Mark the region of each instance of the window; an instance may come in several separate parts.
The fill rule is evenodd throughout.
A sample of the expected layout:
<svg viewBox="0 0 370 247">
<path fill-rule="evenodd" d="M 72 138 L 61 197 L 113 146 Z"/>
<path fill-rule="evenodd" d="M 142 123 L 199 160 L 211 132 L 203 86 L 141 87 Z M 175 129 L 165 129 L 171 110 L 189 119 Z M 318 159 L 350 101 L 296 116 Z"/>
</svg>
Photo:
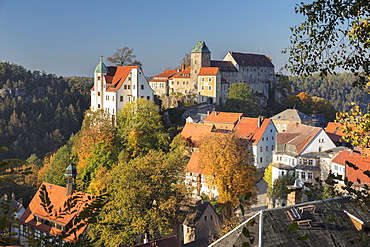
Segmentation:
<svg viewBox="0 0 370 247">
<path fill-rule="evenodd" d="M 263 152 L 263 147 L 260 147 L 260 152 Z"/>
<path fill-rule="evenodd" d="M 141 85 L 141 90 L 144 90 L 144 85 Z"/>
<path fill-rule="evenodd" d="M 135 89 L 135 85 L 133 85 L 133 89 Z"/>
<path fill-rule="evenodd" d="M 179 81 L 177 81 L 177 85 L 179 85 Z"/>
<path fill-rule="evenodd" d="M 272 133 L 272 129 L 270 129 L 271 134 Z"/>
<path fill-rule="evenodd" d="M 204 216 L 204 220 L 207 221 L 207 216 Z"/>
<path fill-rule="evenodd" d="M 120 96 L 120 102 L 123 102 L 123 96 Z"/>
<path fill-rule="evenodd" d="M 305 172 L 302 172 L 301 178 L 304 179 L 305 179 Z"/>
<path fill-rule="evenodd" d="M 308 172 L 308 179 L 312 179 L 313 177 L 313 173 L 312 172 Z"/>
<path fill-rule="evenodd" d="M 127 85 L 124 85 L 124 89 L 127 89 Z"/>
<path fill-rule="evenodd" d="M 268 141 L 268 137 L 266 137 L 266 141 Z"/>
<path fill-rule="evenodd" d="M 150 100 L 150 96 L 147 96 L 147 99 Z"/>
<path fill-rule="evenodd" d="M 274 140 L 274 136 L 272 136 L 272 140 Z"/>
<path fill-rule="evenodd" d="M 208 86 L 208 90 L 211 91 L 212 91 L 212 86 Z"/>
<path fill-rule="evenodd" d="M 201 91 L 204 91 L 204 86 L 201 86 Z"/>
<path fill-rule="evenodd" d="M 100 109 L 100 104 L 98 104 L 98 109 Z"/>
<path fill-rule="evenodd" d="M 112 101 L 114 101 L 114 96 L 112 96 Z"/>
<path fill-rule="evenodd" d="M 206 78 L 202 77 L 202 81 L 205 81 L 205 79 Z"/>
<path fill-rule="evenodd" d="M 210 220 L 213 220 L 213 215 L 210 215 Z"/>
<path fill-rule="evenodd" d="M 272 152 L 274 149 L 274 145 L 272 145 L 271 148 Z"/>
<path fill-rule="evenodd" d="M 97 80 L 100 81 L 101 77 L 99 76 L 98 75 Z"/>
<path fill-rule="evenodd" d="M 334 165 L 334 170 L 338 170 L 338 166 L 336 165 Z"/>
<path fill-rule="evenodd" d="M 128 86 L 128 89 L 130 89 L 130 85 L 126 85 Z"/>
<path fill-rule="evenodd" d="M 268 150 L 268 146 L 266 146 L 266 153 Z"/>
<path fill-rule="evenodd" d="M 106 99 L 107 100 L 109 100 L 109 96 L 107 94 Z"/>
<path fill-rule="evenodd" d="M 128 80 L 131 81 L 131 77 L 128 77 Z"/>
<path fill-rule="evenodd" d="M 308 162 L 308 164 L 312 166 L 313 164 L 313 160 L 310 159 Z"/>
<path fill-rule="evenodd" d="M 263 158 L 261 156 L 260 158 L 260 163 L 262 163 L 263 162 Z"/>
<path fill-rule="evenodd" d="M 262 141 L 264 141 L 264 137 L 262 137 Z"/>
<path fill-rule="evenodd" d="M 210 78 L 209 76 L 208 81 L 211 82 L 212 80 L 211 76 Z"/>
<path fill-rule="evenodd" d="M 100 92 L 98 92 L 98 96 L 100 96 Z"/>
</svg>

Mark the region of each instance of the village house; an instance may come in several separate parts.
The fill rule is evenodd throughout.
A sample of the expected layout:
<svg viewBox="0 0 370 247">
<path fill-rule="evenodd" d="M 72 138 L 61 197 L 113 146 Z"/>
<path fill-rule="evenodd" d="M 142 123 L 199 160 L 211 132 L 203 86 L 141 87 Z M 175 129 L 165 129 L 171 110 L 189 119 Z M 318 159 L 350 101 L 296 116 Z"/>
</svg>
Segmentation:
<svg viewBox="0 0 370 247">
<path fill-rule="evenodd" d="M 319 127 L 315 127 L 297 123 L 298 122 L 290 122 L 287 127 L 287 132 L 277 133 L 276 138 L 276 148 L 273 153 L 272 174 L 272 178 L 273 182 L 275 179 L 288 173 L 293 174 L 296 170 L 296 176 L 300 181 L 301 183 L 306 182 L 314 182 L 314 177 L 320 177 L 320 169 L 318 165 L 318 155 L 322 152 L 336 147 L 323 129 Z"/>
<path fill-rule="evenodd" d="M 168 78 L 168 89 L 164 90 L 158 87 L 154 88 L 156 95 L 160 96 L 164 94 L 178 93 L 186 95 L 194 94 L 198 95 L 198 102 L 213 102 L 219 104 L 225 103 L 227 97 L 228 89 L 231 84 L 240 82 L 248 84 L 254 92 L 264 96 L 259 98 L 261 104 L 265 104 L 267 99 L 269 99 L 269 89 L 274 88 L 278 81 L 278 76 L 275 74 L 273 65 L 270 58 L 265 55 L 235 52 L 231 51 L 227 53 L 223 60 L 211 60 L 211 53 L 204 41 L 199 41 L 194 47 L 190 54 L 191 61 L 190 66 L 186 68 L 182 67 L 180 72 Z M 155 76 L 149 83 L 153 86 L 159 76 Z"/>
<path fill-rule="evenodd" d="M 76 178 L 77 174 L 76 169 L 72 164 L 66 168 L 66 187 L 43 182 L 20 219 L 20 239 L 22 244 L 27 246 L 27 236 L 32 233 L 36 239 L 38 239 L 43 236 L 51 236 L 46 241 L 54 246 L 63 246 L 64 243 L 75 243 L 77 240 L 86 236 L 87 224 L 78 229 L 75 233 L 70 235 L 63 239 L 58 238 L 64 233 L 65 233 L 69 226 L 73 226 L 73 221 L 77 216 L 85 207 L 87 201 L 91 200 L 94 196 L 87 193 L 76 191 Z M 72 209 L 72 212 L 65 215 L 60 215 L 65 209 L 65 202 L 74 196 L 78 196 L 82 197 Z M 43 203 L 39 195 L 45 196 L 45 192 L 50 200 L 50 205 L 53 206 L 49 214 L 42 205 Z M 44 187 L 47 191 L 42 191 Z"/>
<path fill-rule="evenodd" d="M 208 243 L 211 238 L 215 239 L 220 233 L 221 228 L 222 224 L 220 219 L 218 215 L 215 210 L 210 203 L 210 202 L 202 200 L 196 200 L 192 206 L 194 212 L 187 213 L 186 217 L 182 225 L 182 235 L 181 242 L 184 244 L 194 242 L 194 244 L 198 241 L 204 241 L 205 238 Z M 179 236 L 181 237 L 180 233 Z"/>
<path fill-rule="evenodd" d="M 296 109 L 287 109 L 277 114 L 270 118 L 273 122 L 276 127 L 278 132 L 289 132 L 288 127 L 288 125 L 292 122 L 313 126 L 317 125 L 316 124 L 316 120 L 305 114 L 301 112 Z"/>
<path fill-rule="evenodd" d="M 258 118 L 254 118 L 242 117 L 237 123 L 234 128 L 234 132 L 239 138 L 247 140 L 253 153 L 254 157 L 254 164 L 258 171 L 263 171 L 270 163 L 272 159 L 272 153 L 276 146 L 276 135 L 277 131 L 273 123 L 270 119 Z"/>
<path fill-rule="evenodd" d="M 234 128 L 238 121 L 242 118 L 243 114 L 243 113 L 224 112 L 212 111 L 203 121 L 204 124 L 210 124 L 214 125 L 216 130 L 222 130 L 231 132 Z"/>
<path fill-rule="evenodd" d="M 111 115 L 113 123 L 116 121 L 116 115 L 128 102 L 133 101 L 139 98 L 144 98 L 154 102 L 154 97 L 153 90 L 150 86 L 140 67 L 136 66 L 122 66 L 116 67 L 114 66 L 106 67 L 101 59 L 94 72 L 94 85 L 91 90 L 91 110 L 96 111 L 102 109 Z"/>
<path fill-rule="evenodd" d="M 169 84 L 169 80 L 175 73 L 180 72 L 177 70 L 166 70 L 160 74 L 153 77 L 149 82 L 150 86 L 157 94 L 162 95 L 168 95 Z"/>
</svg>

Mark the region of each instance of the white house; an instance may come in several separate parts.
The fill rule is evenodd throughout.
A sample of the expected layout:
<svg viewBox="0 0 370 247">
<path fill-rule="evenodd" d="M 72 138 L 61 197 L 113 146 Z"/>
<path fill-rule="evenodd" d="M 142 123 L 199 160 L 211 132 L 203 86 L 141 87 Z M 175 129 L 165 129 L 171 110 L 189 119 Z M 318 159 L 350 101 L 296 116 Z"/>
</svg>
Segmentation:
<svg viewBox="0 0 370 247">
<path fill-rule="evenodd" d="M 277 131 L 273 123 L 270 119 L 242 117 L 235 126 L 234 131 L 239 138 L 249 140 L 250 147 L 252 151 L 254 156 L 255 166 L 259 169 L 263 169 L 267 167 L 271 163 L 272 157 L 272 152 L 275 148 L 276 144 L 276 135 Z"/>
<path fill-rule="evenodd" d="M 277 133 L 276 140 L 276 148 L 273 153 L 272 176 L 273 181 L 277 178 L 289 172 L 292 173 L 296 170 L 298 171 L 298 178 L 303 179 L 305 182 L 308 178 L 313 180 L 314 173 L 317 173 L 318 163 L 318 155 L 322 152 L 336 147 L 332 140 L 331 140 L 323 129 L 319 127 L 315 127 L 297 123 L 292 121 L 287 127 L 286 132 L 281 133 Z"/>
<path fill-rule="evenodd" d="M 117 112 L 121 110 L 125 104 L 138 98 L 144 98 L 154 102 L 154 96 L 153 91 L 150 86 L 140 67 L 136 66 L 127 66 L 113 67 L 115 66 L 106 67 L 104 63 L 101 60 L 94 72 L 94 85 L 91 90 L 91 110 L 96 111 L 100 109 L 103 109 L 112 116 L 112 120 L 115 121 Z"/>
</svg>

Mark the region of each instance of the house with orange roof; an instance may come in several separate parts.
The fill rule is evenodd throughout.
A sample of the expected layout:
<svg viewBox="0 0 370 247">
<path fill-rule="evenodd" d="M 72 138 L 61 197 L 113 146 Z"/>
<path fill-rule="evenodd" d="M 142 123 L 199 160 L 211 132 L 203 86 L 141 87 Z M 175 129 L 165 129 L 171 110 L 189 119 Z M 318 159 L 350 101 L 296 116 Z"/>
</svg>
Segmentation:
<svg viewBox="0 0 370 247">
<path fill-rule="evenodd" d="M 336 145 L 341 146 L 351 147 L 352 145 L 349 143 L 342 140 L 342 137 L 346 136 L 344 135 L 346 134 L 342 132 L 343 125 L 340 123 L 329 122 L 326 128 L 325 127 L 325 131 L 328 135 L 333 141 Z M 355 127 L 354 125 L 350 125 L 351 127 Z"/>
<path fill-rule="evenodd" d="M 169 81 L 171 77 L 175 74 L 179 72 L 178 70 L 166 70 L 160 74 L 153 77 L 149 82 L 150 87 L 153 89 L 155 94 L 158 95 L 167 95 L 170 93 L 168 92 L 169 86 Z"/>
<path fill-rule="evenodd" d="M 364 186 L 365 185 L 370 186 L 370 177 L 363 172 L 368 171 L 370 170 L 370 156 L 368 155 L 361 155 L 360 153 L 356 152 L 352 152 L 347 155 L 346 160 L 347 161 L 352 164 L 356 166 L 354 168 L 350 165 L 346 164 L 345 170 L 346 176 L 350 182 L 353 182 L 353 186 L 360 188 Z"/>
<path fill-rule="evenodd" d="M 207 135 L 205 134 L 211 133 L 214 128 L 214 125 L 212 124 L 208 124 L 190 123 L 186 123 L 181 133 L 181 136 L 187 140 L 191 147 L 193 147 L 201 140 L 202 136 Z"/>
<path fill-rule="evenodd" d="M 21 244 L 28 246 L 26 235 L 33 234 L 37 239 L 43 236 L 51 236 L 47 241 L 54 246 L 61 246 L 65 243 L 75 243 L 80 238 L 87 234 L 87 225 L 84 225 L 78 229 L 75 233 L 68 236 L 62 240 L 58 238 L 70 228 L 68 227 L 74 226 L 73 220 L 85 209 L 86 205 L 94 196 L 87 193 L 76 191 L 76 178 L 77 174 L 76 169 L 72 164 L 66 168 L 66 187 L 43 182 L 31 201 L 24 213 L 19 220 L 20 224 L 20 238 Z M 71 208 L 70 213 L 63 215 L 60 214 L 65 211 L 67 200 L 76 196 L 80 198 L 75 205 Z M 40 197 L 45 197 L 46 193 L 53 208 L 48 213 L 42 204 L 45 203 Z"/>
<path fill-rule="evenodd" d="M 234 131 L 239 138 L 244 139 L 249 141 L 250 147 L 253 152 L 254 158 L 254 163 L 258 170 L 262 170 L 267 167 L 270 163 L 272 159 L 272 153 L 276 146 L 276 136 L 277 130 L 271 119 L 256 118 L 242 117 L 237 123 L 234 128 Z"/>
<path fill-rule="evenodd" d="M 273 180 L 288 173 L 292 174 L 296 170 L 300 171 L 296 175 L 297 179 L 302 183 L 306 181 L 314 181 L 314 178 L 320 171 L 318 159 L 319 154 L 325 151 L 335 148 L 336 146 L 321 127 L 317 127 L 300 124 L 296 122 L 291 122 L 287 127 L 287 132 L 277 133 L 276 138 L 276 148 L 273 152 L 272 175 Z"/>
<path fill-rule="evenodd" d="M 96 111 L 102 109 L 111 115 L 114 123 L 117 116 L 116 115 L 124 106 L 127 102 L 133 101 L 139 98 L 144 98 L 154 102 L 154 91 L 150 86 L 141 68 L 137 66 L 122 66 L 116 67 L 114 66 L 106 67 L 102 60 L 101 60 L 94 70 L 94 85 L 91 89 L 91 110 Z"/>
<path fill-rule="evenodd" d="M 217 130 L 221 130 L 232 131 L 237 123 L 242 117 L 244 113 L 224 112 L 213 111 L 203 120 L 204 124 L 213 124 Z"/>
<path fill-rule="evenodd" d="M 199 103 L 203 102 L 207 102 L 211 104 L 215 103 L 220 106 L 221 100 L 220 102 L 221 96 L 221 76 L 218 67 L 201 67 L 199 72 L 198 75 L 198 101 Z"/>
</svg>

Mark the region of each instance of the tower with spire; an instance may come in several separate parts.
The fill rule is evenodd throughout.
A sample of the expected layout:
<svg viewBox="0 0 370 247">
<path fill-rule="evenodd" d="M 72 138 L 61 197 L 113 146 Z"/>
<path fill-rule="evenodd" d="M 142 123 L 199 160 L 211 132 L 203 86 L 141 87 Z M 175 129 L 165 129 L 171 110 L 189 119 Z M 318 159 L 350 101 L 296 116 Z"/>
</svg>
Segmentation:
<svg viewBox="0 0 370 247">
<path fill-rule="evenodd" d="M 66 180 L 66 196 L 69 196 L 73 194 L 73 193 L 76 189 L 76 176 L 78 175 L 77 172 L 76 168 L 71 162 L 69 166 L 66 169 L 66 174 L 65 172 Z"/>
<path fill-rule="evenodd" d="M 211 65 L 211 52 L 208 48 L 204 41 L 198 41 L 194 48 L 192 49 L 191 54 L 191 72 L 190 70 L 191 78 L 191 83 L 194 83 L 195 88 L 197 86 L 198 74 L 201 68 L 204 67 L 210 67 Z"/>
</svg>

